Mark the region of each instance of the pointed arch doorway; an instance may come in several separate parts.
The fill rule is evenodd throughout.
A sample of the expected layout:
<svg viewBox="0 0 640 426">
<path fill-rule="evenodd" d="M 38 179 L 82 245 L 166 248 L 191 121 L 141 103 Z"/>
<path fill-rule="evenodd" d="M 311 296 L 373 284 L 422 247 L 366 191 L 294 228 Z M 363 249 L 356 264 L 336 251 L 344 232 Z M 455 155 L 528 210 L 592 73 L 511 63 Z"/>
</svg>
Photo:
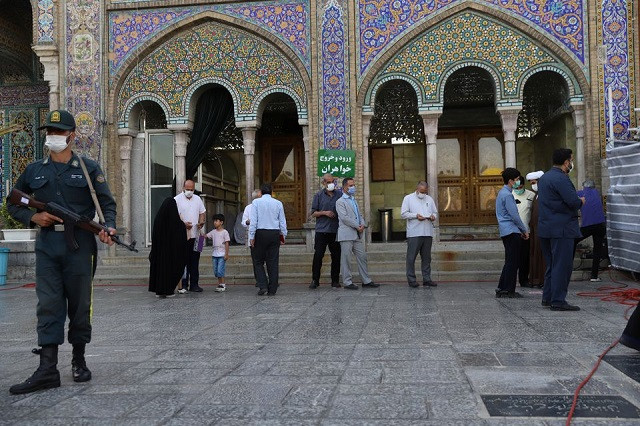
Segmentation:
<svg viewBox="0 0 640 426">
<path fill-rule="evenodd" d="M 276 93 L 265 98 L 265 108 L 262 118 L 262 125 L 257 134 L 257 145 L 261 150 L 262 166 L 260 172 L 261 182 L 272 183 L 275 198 L 283 202 L 288 229 L 301 229 L 306 219 L 305 192 L 305 175 L 306 177 L 303 137 L 302 129 L 298 122 L 297 112 L 295 103 L 288 95 Z"/>
<path fill-rule="evenodd" d="M 498 192 L 503 184 L 500 174 L 505 167 L 504 139 L 500 119 L 496 112 L 494 83 L 490 74 L 481 68 L 469 66 L 454 72 L 447 80 L 444 90 L 444 108 L 438 124 L 437 149 L 438 179 L 438 198 L 441 225 L 487 225 L 496 224 L 495 209 L 495 200 Z"/>
</svg>

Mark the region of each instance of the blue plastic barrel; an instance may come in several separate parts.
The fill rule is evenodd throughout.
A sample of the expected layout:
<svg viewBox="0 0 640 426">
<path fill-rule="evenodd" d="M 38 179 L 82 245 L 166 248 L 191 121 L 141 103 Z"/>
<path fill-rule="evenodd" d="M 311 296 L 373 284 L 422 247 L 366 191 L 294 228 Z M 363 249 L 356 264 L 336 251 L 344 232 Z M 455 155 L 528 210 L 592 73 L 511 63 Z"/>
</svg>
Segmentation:
<svg viewBox="0 0 640 426">
<path fill-rule="evenodd" d="M 10 249 L 8 248 L 0 248 L 0 285 L 5 285 L 6 283 L 7 274 L 8 266 L 8 260 Z"/>
</svg>

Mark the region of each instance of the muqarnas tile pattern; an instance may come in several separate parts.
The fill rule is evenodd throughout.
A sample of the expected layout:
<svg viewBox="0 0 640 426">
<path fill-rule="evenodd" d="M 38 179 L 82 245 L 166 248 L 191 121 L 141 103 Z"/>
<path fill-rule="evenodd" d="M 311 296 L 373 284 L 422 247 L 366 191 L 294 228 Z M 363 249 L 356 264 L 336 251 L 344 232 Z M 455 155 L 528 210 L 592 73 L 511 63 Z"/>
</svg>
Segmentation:
<svg viewBox="0 0 640 426">
<path fill-rule="evenodd" d="M 473 13 L 462 13 L 436 26 L 409 44 L 393 58 L 378 76 L 378 81 L 391 74 L 405 75 L 419 84 L 424 92 L 425 102 L 439 102 L 444 84 L 443 80 L 456 64 L 473 65 L 485 68 L 497 79 L 496 84 L 499 98 L 519 98 L 520 82 L 528 70 L 546 65 L 559 65 L 553 56 L 518 32 L 485 16 Z"/>
<path fill-rule="evenodd" d="M 379 55 L 385 51 L 396 39 L 439 12 L 463 2 L 460 0 L 389 0 L 385 1 L 375 0 L 359 0 L 358 8 L 359 12 L 358 26 L 359 30 L 359 71 L 362 76 Z M 582 0 L 563 1 L 559 0 L 481 0 L 475 2 L 526 21 L 562 46 L 584 64 L 586 63 L 585 52 L 585 10 Z"/>
<path fill-rule="evenodd" d="M 229 90 L 234 100 L 234 110 L 237 120 L 239 114 L 251 115 L 257 113 L 258 101 L 268 93 L 278 91 L 290 94 L 300 109 L 306 109 L 306 95 L 303 82 L 297 69 L 275 48 L 250 33 L 212 22 L 207 22 L 167 41 L 147 56 L 127 77 L 118 95 L 118 114 L 123 120 L 128 105 L 132 100 L 141 96 L 152 96 L 148 99 L 156 99 L 167 111 L 169 118 L 188 117 L 188 102 L 196 88 L 208 82 L 221 84 Z"/>
<path fill-rule="evenodd" d="M 310 71 L 310 22 L 308 1 L 294 1 L 290 2 L 276 1 L 267 1 L 236 5 L 210 5 L 141 10 L 114 11 L 109 14 L 109 49 L 112 55 L 109 61 L 109 71 L 113 77 L 124 62 L 136 52 L 138 48 L 169 27 L 177 24 L 186 18 L 210 11 L 230 16 L 255 25 L 273 34 L 294 51 L 305 65 L 306 69 Z"/>
</svg>

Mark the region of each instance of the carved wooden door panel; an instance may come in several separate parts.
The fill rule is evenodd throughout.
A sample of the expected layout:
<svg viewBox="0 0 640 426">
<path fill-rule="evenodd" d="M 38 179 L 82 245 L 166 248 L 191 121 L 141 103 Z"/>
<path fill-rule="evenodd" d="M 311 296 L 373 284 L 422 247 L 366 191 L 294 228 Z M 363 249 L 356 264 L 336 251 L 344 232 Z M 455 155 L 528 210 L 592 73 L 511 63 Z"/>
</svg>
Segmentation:
<svg viewBox="0 0 640 426">
<path fill-rule="evenodd" d="M 288 229 L 301 229 L 305 220 L 304 189 L 305 176 L 303 143 L 301 137 L 296 136 L 263 137 L 259 140 L 263 148 L 263 173 L 262 182 L 272 182 L 275 198 L 283 202 Z"/>
<path fill-rule="evenodd" d="M 444 130 L 438 132 L 437 150 L 438 162 L 438 206 L 441 225 L 476 225 L 497 223 L 495 216 L 495 200 L 498 192 L 503 185 L 500 174 L 504 167 L 504 152 L 501 129 L 496 128 L 476 129 Z"/>
</svg>

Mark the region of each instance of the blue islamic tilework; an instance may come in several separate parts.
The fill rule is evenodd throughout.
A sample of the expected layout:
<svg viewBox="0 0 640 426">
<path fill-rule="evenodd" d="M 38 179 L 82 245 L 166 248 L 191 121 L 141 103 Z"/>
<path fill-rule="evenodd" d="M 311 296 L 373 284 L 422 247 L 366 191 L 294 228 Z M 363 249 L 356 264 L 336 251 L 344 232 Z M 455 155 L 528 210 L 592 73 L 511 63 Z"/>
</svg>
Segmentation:
<svg viewBox="0 0 640 426">
<path fill-rule="evenodd" d="M 102 129 L 102 109 L 101 105 L 102 87 L 101 81 L 102 71 L 101 51 L 102 41 L 99 21 L 100 23 L 102 0 L 84 0 L 80 2 L 66 2 L 66 11 L 67 26 L 66 35 L 66 107 L 74 116 L 77 123 L 75 145 L 81 153 L 99 161 L 101 153 Z"/>
<path fill-rule="evenodd" d="M 603 118 L 601 122 L 601 140 L 605 140 L 608 135 L 609 118 L 608 111 L 609 106 L 607 92 L 609 87 L 612 87 L 613 109 L 613 125 L 615 139 L 629 139 L 629 134 L 631 105 L 634 105 L 633 95 L 630 90 L 630 80 L 633 75 L 633 63 L 629 62 L 630 46 L 630 39 L 634 36 L 630 27 L 632 23 L 631 8 L 626 0 L 613 1 L 609 0 L 602 0 L 602 36 L 603 44 L 607 50 L 606 61 L 603 66 L 603 85 L 601 95 L 604 99 Z"/>
<path fill-rule="evenodd" d="M 419 89 L 418 101 L 421 108 L 429 104 L 443 103 L 444 91 L 444 83 L 450 74 L 457 69 L 468 66 L 475 66 L 483 68 L 491 74 L 496 85 L 497 97 L 499 101 L 520 100 L 522 83 L 528 71 L 533 69 L 562 68 L 554 56 L 519 32 L 499 21 L 480 13 L 462 12 L 434 26 L 406 45 L 391 59 L 379 73 L 371 87 L 376 88 L 379 82 L 394 78 L 403 78 Z M 372 99 L 369 94 L 366 101 Z"/>
<path fill-rule="evenodd" d="M 359 42 L 359 71 L 362 76 L 377 57 L 387 49 L 393 41 L 436 13 L 456 5 L 460 0 L 359 0 L 358 38 Z M 497 7 L 503 12 L 527 21 L 533 24 L 557 42 L 576 57 L 581 63 L 586 65 L 585 48 L 585 19 L 586 9 L 583 5 L 583 0 L 478 0 L 475 2 L 491 7 Z"/>
<path fill-rule="evenodd" d="M 38 0 L 38 43 L 53 43 L 54 23 L 54 16 L 53 11 L 54 5 L 53 0 Z"/>
<path fill-rule="evenodd" d="M 9 156 L 5 157 L 10 159 L 10 176 L 5 177 L 10 180 L 10 186 L 14 185 L 17 179 L 24 170 L 28 164 L 35 160 L 35 149 L 38 121 L 36 121 L 37 113 L 37 109 L 33 108 L 18 109 L 9 110 L 8 119 L 9 123 L 18 123 L 23 129 L 11 133 L 6 140 L 7 148 L 5 151 Z"/>
<path fill-rule="evenodd" d="M 308 71 L 310 70 L 310 27 L 309 0 L 288 1 L 277 1 L 273 0 L 240 5 L 209 5 L 156 9 L 113 11 L 109 13 L 109 71 L 112 78 L 121 66 L 137 49 L 162 31 L 176 24 L 182 20 L 209 11 L 224 14 L 253 24 L 273 34 L 293 50 L 303 63 Z"/>
<path fill-rule="evenodd" d="M 348 97 L 349 89 L 347 65 L 345 11 L 342 5 L 336 0 L 329 0 L 323 12 L 321 33 L 322 41 L 322 53 L 321 57 L 322 83 L 321 109 L 323 116 L 323 139 L 324 147 L 328 149 L 346 149 L 348 136 Z"/>
<path fill-rule="evenodd" d="M 197 89 L 207 83 L 217 83 L 228 89 L 233 99 L 236 121 L 249 117 L 255 121 L 258 107 L 255 101 L 275 91 L 290 94 L 298 108 L 299 118 L 305 118 L 307 99 L 305 88 L 300 72 L 280 50 L 251 33 L 209 20 L 166 41 L 145 57 L 126 78 L 118 95 L 117 112 L 123 122 L 132 105 L 142 99 L 152 99 L 164 107 L 169 124 L 176 124 L 189 117 L 189 100 Z"/>
</svg>

